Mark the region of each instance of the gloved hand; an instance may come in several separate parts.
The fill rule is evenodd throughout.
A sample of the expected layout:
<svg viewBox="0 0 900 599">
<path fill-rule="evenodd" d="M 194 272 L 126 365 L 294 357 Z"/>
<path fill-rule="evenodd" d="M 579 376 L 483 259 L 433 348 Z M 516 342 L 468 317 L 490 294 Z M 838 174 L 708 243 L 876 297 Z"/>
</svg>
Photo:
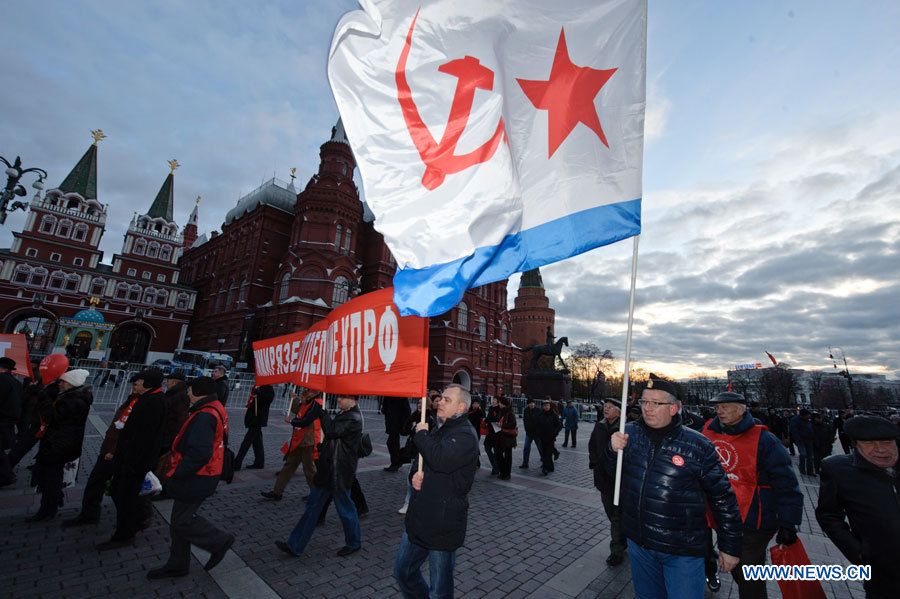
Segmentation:
<svg viewBox="0 0 900 599">
<path fill-rule="evenodd" d="M 795 543 L 798 539 L 796 531 L 783 527 L 779 528 L 779 529 L 775 539 L 777 544 L 782 545 L 791 545 Z"/>
</svg>

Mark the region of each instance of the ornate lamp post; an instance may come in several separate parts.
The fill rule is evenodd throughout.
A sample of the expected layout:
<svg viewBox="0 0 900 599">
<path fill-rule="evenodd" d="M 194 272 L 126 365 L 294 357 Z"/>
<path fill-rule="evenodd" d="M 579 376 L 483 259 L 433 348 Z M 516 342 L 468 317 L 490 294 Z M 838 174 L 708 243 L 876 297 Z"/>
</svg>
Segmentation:
<svg viewBox="0 0 900 599">
<path fill-rule="evenodd" d="M 837 369 L 838 367 L 834 354 L 834 350 L 839 350 L 845 367 L 844 370 L 840 371 L 841 376 L 846 378 L 850 395 L 850 408 L 855 410 L 855 400 L 852 383 L 852 377 L 850 373 L 845 354 L 843 349 L 839 347 L 829 347 L 829 358 L 832 359 L 834 368 Z"/>
<path fill-rule="evenodd" d="M 7 176 L 7 183 L 0 196 L 0 224 L 5 223 L 8 213 L 8 206 L 10 211 L 20 210 L 25 210 L 27 205 L 19 201 L 14 202 L 9 207 L 9 203 L 16 196 L 24 197 L 27 193 L 25 186 L 18 184 L 23 175 L 33 172 L 38 174 L 38 178 L 32 185 L 35 189 L 40 190 L 44 189 L 43 181 L 48 176 L 45 170 L 35 167 L 23 169 L 21 159 L 18 155 L 12 165 L 4 157 L 0 156 L 0 160 L 7 166 L 5 173 Z"/>
</svg>

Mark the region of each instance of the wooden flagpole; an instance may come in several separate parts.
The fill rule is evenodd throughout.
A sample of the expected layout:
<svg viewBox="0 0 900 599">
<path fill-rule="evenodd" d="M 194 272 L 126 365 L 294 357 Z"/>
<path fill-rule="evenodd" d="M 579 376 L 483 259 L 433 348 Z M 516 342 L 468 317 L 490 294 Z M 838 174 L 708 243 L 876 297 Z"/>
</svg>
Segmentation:
<svg viewBox="0 0 900 599">
<path fill-rule="evenodd" d="M 633 243 L 633 249 L 629 306 L 627 326 L 626 346 L 624 362 L 624 371 L 621 401 L 621 407 L 619 432 L 624 434 L 627 417 L 629 382 L 630 360 L 632 345 L 633 322 L 636 286 L 636 278 L 639 240 L 640 235 L 635 235 Z M 619 505 L 624 450 L 619 450 L 617 457 L 614 493 L 614 505 Z"/>
</svg>

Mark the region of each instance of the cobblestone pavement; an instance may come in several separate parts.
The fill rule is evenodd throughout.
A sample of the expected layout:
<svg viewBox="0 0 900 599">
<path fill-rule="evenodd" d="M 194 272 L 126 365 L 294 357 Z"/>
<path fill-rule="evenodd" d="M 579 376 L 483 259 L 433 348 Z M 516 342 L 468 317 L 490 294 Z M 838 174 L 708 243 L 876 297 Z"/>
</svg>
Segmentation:
<svg viewBox="0 0 900 599">
<path fill-rule="evenodd" d="M 110 595 L 140 597 L 391 597 L 399 595 L 392 578 L 392 563 L 404 521 L 397 512 L 407 491 L 405 471 L 393 474 L 381 470 L 388 462 L 380 415 L 366 415 L 376 453 L 360 462 L 359 478 L 371 510 L 362 520 L 363 550 L 345 559 L 334 555 L 344 539 L 335 510 L 331 510 L 301 558 L 289 558 L 276 549 L 273 541 L 286 538 L 304 510 L 301 497 L 309 491 L 301 473 L 293 478 L 281 502 L 267 502 L 258 494 L 271 488 L 282 457 L 278 450 L 290 431 L 274 412 L 265 431 L 266 469 L 238 471 L 233 485 L 222 484 L 201 510 L 213 523 L 237 535 L 232 555 L 210 573 L 203 571 L 204 555 L 197 551 L 190 576 L 172 581 L 146 581 L 145 571 L 163 563 L 168 553 L 167 502 L 154 503 L 160 513 L 133 548 L 99 554 L 92 546 L 111 536 L 115 508 L 106 497 L 100 525 L 64 531 L 59 520 L 76 514 L 83 485 L 97 456 L 103 428 L 111 416 L 112 408 L 104 406 L 90 420 L 77 484 L 66 492 L 66 505 L 54 521 L 27 525 L 22 518 L 37 509 L 38 499 L 27 484 L 29 456 L 18 467 L 18 486 L 0 492 L 0 597 L 101 597 Z M 633 596 L 628 565 L 610 568 L 604 563 L 608 553 L 608 525 L 587 465 L 586 445 L 591 425 L 584 425 L 578 449 L 564 448 L 555 473 L 540 477 L 536 449 L 532 450 L 530 470 L 519 469 L 522 447 L 516 448 L 512 480 L 500 482 L 482 467 L 470 497 L 471 506 L 465 547 L 457 553 L 455 587 L 457 597 L 611 598 Z M 815 478 L 802 476 L 802 488 L 807 498 L 801 536 L 813 563 L 847 563 L 832 544 L 822 535 L 813 514 L 819 484 Z M 865 596 L 859 583 L 825 583 L 827 595 L 836 599 Z M 242 412 L 230 409 L 232 448 L 236 450 L 243 436 Z M 706 596 L 722 599 L 738 596 L 727 574 L 720 592 Z M 771 582 L 770 597 L 781 596 L 776 585 Z"/>
</svg>

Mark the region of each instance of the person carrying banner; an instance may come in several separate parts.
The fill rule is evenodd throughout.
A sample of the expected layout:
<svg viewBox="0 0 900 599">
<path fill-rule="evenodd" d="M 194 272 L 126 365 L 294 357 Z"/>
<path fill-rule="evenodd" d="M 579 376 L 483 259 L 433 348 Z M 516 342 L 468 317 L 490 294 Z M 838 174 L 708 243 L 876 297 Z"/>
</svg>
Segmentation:
<svg viewBox="0 0 900 599">
<path fill-rule="evenodd" d="M 390 464 L 383 469 L 388 472 L 397 472 L 402 464 L 400 442 L 400 437 L 407 419 L 410 415 L 410 408 L 408 399 L 403 397 L 384 397 L 382 403 L 381 410 L 384 417 L 385 431 L 387 435 L 387 446 L 390 456 Z"/>
<path fill-rule="evenodd" d="M 11 485 L 17 481 L 7 456 L 7 451 L 13 448 L 16 437 L 16 427 L 20 420 L 24 395 L 23 386 L 16 377 L 12 374 L 16 367 L 16 362 L 10 358 L 5 356 L 0 358 L 0 487 Z"/>
<path fill-rule="evenodd" d="M 640 399 L 643 420 L 627 424 L 625 433 L 613 432 L 606 453 L 605 465 L 610 476 L 615 475 L 617 451 L 624 450 L 620 502 L 622 526 L 627 542 L 635 594 L 637 598 L 676 597 L 694 598 L 704 596 L 704 557 L 707 551 L 706 509 L 708 505 L 718 526 L 719 566 L 726 572 L 737 566 L 741 548 L 741 516 L 735 495 L 721 466 L 713 443 L 699 433 L 683 426 L 678 411 L 676 385 L 669 381 L 651 377 Z"/>
<path fill-rule="evenodd" d="M 204 567 L 207 572 L 219 564 L 234 543 L 234 535 L 218 529 L 197 513 L 205 500 L 215 492 L 222 472 L 225 448 L 224 441 L 228 431 L 227 412 L 219 401 L 213 379 L 201 376 L 192 381 L 188 390 L 190 405 L 189 415 L 173 442 L 171 460 L 164 488 L 173 501 L 170 523 L 171 545 L 167 563 L 146 573 L 149 580 L 186 576 L 189 572 L 192 544 L 209 552 L 210 556 Z"/>
<path fill-rule="evenodd" d="M 254 455 L 254 461 L 247 469 L 264 469 L 265 453 L 262 428 L 266 427 L 268 422 L 270 406 L 274 398 L 274 388 L 270 385 L 263 385 L 255 387 L 248 400 L 245 412 L 244 421 L 246 432 L 238 452 L 235 458 L 234 467 L 236 471 L 241 469 L 243 461 L 252 444 Z"/>
<path fill-rule="evenodd" d="M 423 458 L 424 470 L 415 474 L 412 480 L 414 490 L 405 519 L 405 528 L 394 563 L 394 577 L 404 598 L 439 597 L 452 597 L 456 550 L 463 545 L 465 539 L 469 504 L 467 496 L 474 482 L 478 452 L 477 436 L 467 417 L 471 396 L 465 388 L 452 383 L 445 388 L 437 405 L 438 426 L 430 429 L 427 424 L 419 423 L 416 428 L 415 442 Z M 425 560 L 429 561 L 429 586 L 425 582 L 420 569 Z"/>
<path fill-rule="evenodd" d="M 589 467 L 592 471 L 595 486 L 600 493 L 604 510 L 610 522 L 610 554 L 606 560 L 607 565 L 618 566 L 624 561 L 624 554 L 627 547 L 626 539 L 622 531 L 619 507 L 613 504 L 614 494 L 614 478 L 607 473 L 605 466 L 606 448 L 612 433 L 618 431 L 621 414 L 621 402 L 613 398 L 605 398 L 602 410 L 603 417 L 597 420 L 589 440 Z"/>
<path fill-rule="evenodd" d="M 864 582 L 867 599 L 895 599 L 900 591 L 900 474 L 897 443 L 900 429 L 888 420 L 877 416 L 859 415 L 844 421 L 844 431 L 852 444 L 852 452 L 848 454 L 829 456 L 823 460 L 816 518 L 822 530 L 852 564 L 871 565 L 871 580 Z"/>
<path fill-rule="evenodd" d="M 287 554 L 297 557 L 301 556 L 313 533 L 326 502 L 333 497 L 344 531 L 344 545 L 336 554 L 341 557 L 356 553 L 361 547 L 361 535 L 358 512 L 351 497 L 351 489 L 355 480 L 363 429 L 363 423 L 356 396 L 338 395 L 337 400 L 340 412 L 332 418 L 318 403 L 314 403 L 307 414 L 297 424 L 305 427 L 317 418 L 321 423 L 323 438 L 316 466 L 316 472 L 303 515 L 289 536 L 287 542 L 276 541 L 276 546 Z"/>
<path fill-rule="evenodd" d="M 321 408 L 323 404 L 322 394 L 316 390 L 307 389 L 302 392 L 294 417 L 286 416 L 285 421 L 293 425 L 291 438 L 282 446 L 281 451 L 284 455 L 284 463 L 277 475 L 273 490 L 260 492 L 262 496 L 269 500 L 280 501 L 288 483 L 298 468 L 302 464 L 305 478 L 310 490 L 314 485 L 314 478 L 316 474 L 316 461 L 318 457 L 318 446 L 321 440 L 321 424 L 319 419 L 315 419 L 307 424 L 299 425 L 316 405 Z M 297 398 L 296 393 L 291 392 L 292 404 Z"/>
<path fill-rule="evenodd" d="M 779 545 L 791 545 L 797 541 L 797 530 L 802 520 L 803 508 L 803 497 L 789 454 L 778 438 L 757 422 L 747 410 L 747 402 L 743 395 L 732 392 L 721 392 L 709 402 L 715 406 L 716 417 L 707 422 L 702 432 L 715 446 L 718 457 L 735 494 L 743 523 L 740 565 L 730 570 L 742 599 L 767 598 L 765 581 L 748 581 L 743 577 L 742 565 L 760 565 L 766 563 L 768 544 L 774 536 Z"/>
</svg>

